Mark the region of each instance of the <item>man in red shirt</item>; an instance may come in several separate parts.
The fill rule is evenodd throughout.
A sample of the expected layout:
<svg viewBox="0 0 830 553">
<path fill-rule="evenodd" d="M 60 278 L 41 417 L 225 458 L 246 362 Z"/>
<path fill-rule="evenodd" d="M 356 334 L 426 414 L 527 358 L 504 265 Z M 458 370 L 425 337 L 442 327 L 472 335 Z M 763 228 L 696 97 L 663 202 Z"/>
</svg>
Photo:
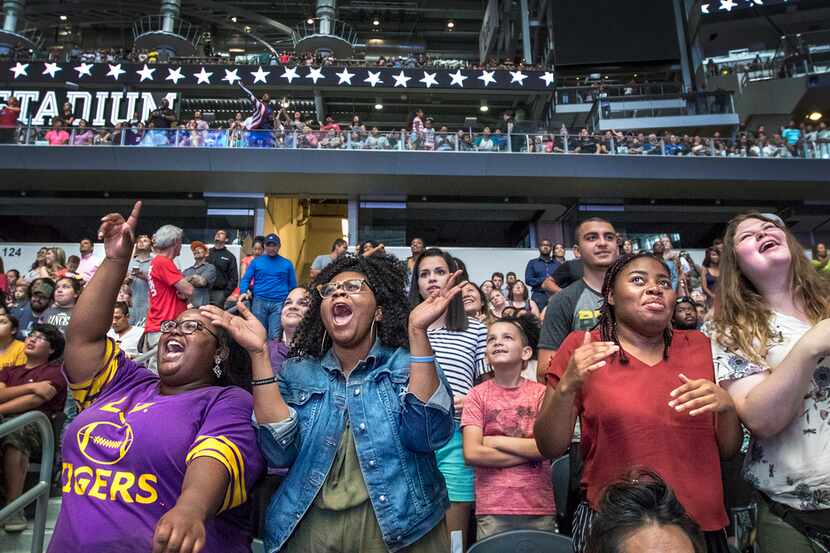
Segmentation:
<svg viewBox="0 0 830 553">
<path fill-rule="evenodd" d="M 66 398 L 67 385 L 58 361 L 64 351 L 64 337 L 54 325 L 35 324 L 25 341 L 26 363 L 0 371 L 0 423 L 6 417 L 12 417 L 33 410 L 40 410 L 50 418 L 63 411 Z M 29 425 L 0 439 L 0 457 L 3 461 L 3 482 L 7 504 L 21 495 L 30 457 L 40 450 L 42 443 L 36 426 Z M 21 510 L 8 518 L 3 526 L 6 532 L 20 532 L 26 529 L 27 522 Z"/>
<path fill-rule="evenodd" d="M 193 287 L 185 278 L 173 261 L 181 252 L 183 230 L 173 225 L 164 225 L 157 230 L 153 237 L 153 244 L 156 254 L 151 261 L 147 278 L 149 294 L 149 309 L 145 326 L 145 334 L 141 351 L 145 352 L 155 348 L 159 340 L 161 323 L 166 320 L 175 320 L 181 312 L 186 311 L 187 301 L 193 293 Z M 156 355 L 146 361 L 146 366 L 152 370 L 156 370 Z"/>
</svg>

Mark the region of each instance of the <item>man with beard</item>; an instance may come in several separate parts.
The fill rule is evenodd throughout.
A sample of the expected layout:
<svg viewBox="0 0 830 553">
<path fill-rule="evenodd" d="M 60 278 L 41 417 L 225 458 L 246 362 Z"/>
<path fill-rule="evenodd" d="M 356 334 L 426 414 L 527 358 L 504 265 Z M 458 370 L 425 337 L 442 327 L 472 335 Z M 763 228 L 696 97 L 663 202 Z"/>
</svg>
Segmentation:
<svg viewBox="0 0 830 553">
<path fill-rule="evenodd" d="M 699 323 L 697 309 L 697 305 L 691 297 L 687 296 L 681 296 L 676 299 L 672 321 L 672 328 L 682 330 L 697 330 Z"/>
<path fill-rule="evenodd" d="M 19 332 L 24 337 L 28 336 L 33 326 L 50 306 L 52 302 L 55 286 L 55 282 L 49 278 L 38 278 L 31 282 L 28 292 L 28 302 L 20 306 L 20 309 L 14 310 L 13 315 L 19 320 Z"/>
</svg>

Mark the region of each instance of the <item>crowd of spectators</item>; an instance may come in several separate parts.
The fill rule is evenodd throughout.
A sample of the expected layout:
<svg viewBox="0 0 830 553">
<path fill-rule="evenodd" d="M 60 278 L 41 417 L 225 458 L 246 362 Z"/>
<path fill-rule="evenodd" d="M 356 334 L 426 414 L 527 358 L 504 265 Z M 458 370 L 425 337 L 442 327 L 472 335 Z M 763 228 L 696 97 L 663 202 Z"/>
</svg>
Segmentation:
<svg viewBox="0 0 830 553">
<path fill-rule="evenodd" d="M 542 64 L 525 64 L 518 55 L 515 59 L 491 57 L 484 63 L 479 63 L 468 60 L 437 57 L 424 52 L 413 52 L 398 56 L 374 56 L 339 59 L 331 55 L 323 55 L 319 53 L 297 53 L 292 50 L 282 50 L 277 54 L 265 53 L 253 55 L 216 54 L 212 49 L 207 49 L 202 56 L 171 58 L 168 63 L 177 64 L 223 64 L 228 65 L 247 64 L 297 66 L 314 66 L 385 67 L 399 69 L 433 68 L 437 69 L 508 70 L 545 70 Z M 153 64 L 162 62 L 158 51 L 150 49 L 102 48 L 96 49 L 84 49 L 77 46 L 72 46 L 65 48 L 51 48 L 44 54 L 48 62 L 125 63 Z M 28 49 L 21 48 L 13 52 L 9 58 L 15 61 L 28 61 L 41 58 L 30 53 Z"/>
<path fill-rule="evenodd" d="M 245 543 L 250 537 L 244 506 L 266 462 L 279 489 L 266 516 L 255 522 L 268 547 L 288 551 L 312 551 L 319 540 L 356 552 L 371 544 L 431 551 L 462 547 L 512 529 L 534 529 L 571 535 L 576 553 L 618 551 L 615 545 L 650 543 L 643 516 L 655 516 L 659 527 L 674 526 L 677 552 L 727 552 L 728 511 L 754 501 L 758 504 L 757 539 L 763 553 L 776 552 L 783 543 L 795 553 L 811 553 L 830 531 L 826 460 L 818 453 L 827 441 L 828 382 L 819 361 L 826 355 L 830 259 L 825 244 L 815 244 L 810 261 L 780 218 L 756 213 L 736 217 L 698 263 L 664 236 L 644 252 L 606 220 L 591 217 L 578 224 L 570 257 L 564 244 L 543 239 L 523 274 L 495 272 L 483 283 L 469 282 L 464 261 L 415 237 L 406 261 L 388 255 L 382 242 L 364 241 L 351 254 L 342 238 L 314 260 L 309 282 L 281 253 L 278 234 L 257 237 L 241 261 L 226 248 L 227 232 L 216 231 L 213 246 L 191 241 L 194 265 L 178 269 L 184 231 L 170 224 L 140 235 L 138 203 L 127 221 L 117 214 L 105 216 L 100 233 L 107 257 L 96 257 L 93 239 L 81 239 L 76 256 L 55 247 L 42 247 L 28 272 L 7 271 L 0 286 L 0 418 L 38 409 L 65 428 L 63 505 L 50 552 L 77 539 L 88 545 L 131 539 L 176 546 L 195 524 L 210 544 Z M 96 477 L 112 490 L 106 514 L 116 508 L 123 518 L 153 516 L 141 529 L 110 521 L 84 486 L 69 486 L 90 459 L 114 454 L 87 444 L 86 438 L 143 450 L 158 446 L 163 454 L 148 465 L 116 455 Z M 19 497 L 30 457 L 39 449 L 37 433 L 28 427 L 3 439 L 5 501 Z M 555 503 L 551 460 L 570 456 L 570 503 Z M 155 471 L 165 486 L 136 488 L 109 476 L 120 470 Z M 131 431 L 129 445 L 114 433 L 93 433 L 111 414 Z M 747 294 L 760 295 L 770 327 L 756 327 Z M 4 522 L 6 532 L 21 532 L 28 524 L 22 512 Z M 725 460 L 745 458 L 747 482 Z M 771 348 L 759 351 L 755 332 L 768 332 Z M 140 409 L 156 410 L 146 421 L 132 416 Z M 170 419 L 193 431 L 166 431 Z M 136 511 L 138 497 L 153 506 Z M 352 517 L 368 522 L 354 530 Z M 78 533 L 77 526 L 101 530 Z"/>
</svg>

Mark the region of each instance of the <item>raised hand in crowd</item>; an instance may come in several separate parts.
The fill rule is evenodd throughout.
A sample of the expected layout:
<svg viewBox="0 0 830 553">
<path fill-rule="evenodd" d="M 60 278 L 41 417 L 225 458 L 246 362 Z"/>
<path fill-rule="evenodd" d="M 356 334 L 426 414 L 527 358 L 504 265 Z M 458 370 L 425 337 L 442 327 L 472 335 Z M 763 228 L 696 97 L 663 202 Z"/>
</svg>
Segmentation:
<svg viewBox="0 0 830 553">
<path fill-rule="evenodd" d="M 619 347 L 613 342 L 596 342 L 592 341 L 590 332 L 585 332 L 581 346 L 575 350 L 564 375 L 557 388 L 561 394 L 572 394 L 578 391 L 593 372 L 600 369 L 607 364 L 605 359 L 618 351 Z"/>
</svg>

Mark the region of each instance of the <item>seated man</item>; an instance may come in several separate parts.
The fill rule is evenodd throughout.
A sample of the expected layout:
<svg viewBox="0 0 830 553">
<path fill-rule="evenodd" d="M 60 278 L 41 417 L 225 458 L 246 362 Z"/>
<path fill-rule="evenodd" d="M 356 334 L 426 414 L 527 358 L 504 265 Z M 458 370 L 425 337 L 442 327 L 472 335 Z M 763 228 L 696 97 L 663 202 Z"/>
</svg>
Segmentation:
<svg viewBox="0 0 830 553">
<path fill-rule="evenodd" d="M 34 410 L 40 410 L 49 417 L 63 412 L 66 399 L 67 386 L 59 361 L 64 351 L 64 337 L 55 326 L 46 324 L 35 324 L 25 342 L 26 363 L 0 371 L 0 421 Z M 39 432 L 33 424 L 0 438 L 0 456 L 4 460 L 1 465 L 6 503 L 10 503 L 21 495 L 30 457 L 39 452 L 42 445 Z M 4 526 L 5 532 L 20 532 L 26 529 L 27 523 L 22 509 L 6 520 Z"/>
</svg>

